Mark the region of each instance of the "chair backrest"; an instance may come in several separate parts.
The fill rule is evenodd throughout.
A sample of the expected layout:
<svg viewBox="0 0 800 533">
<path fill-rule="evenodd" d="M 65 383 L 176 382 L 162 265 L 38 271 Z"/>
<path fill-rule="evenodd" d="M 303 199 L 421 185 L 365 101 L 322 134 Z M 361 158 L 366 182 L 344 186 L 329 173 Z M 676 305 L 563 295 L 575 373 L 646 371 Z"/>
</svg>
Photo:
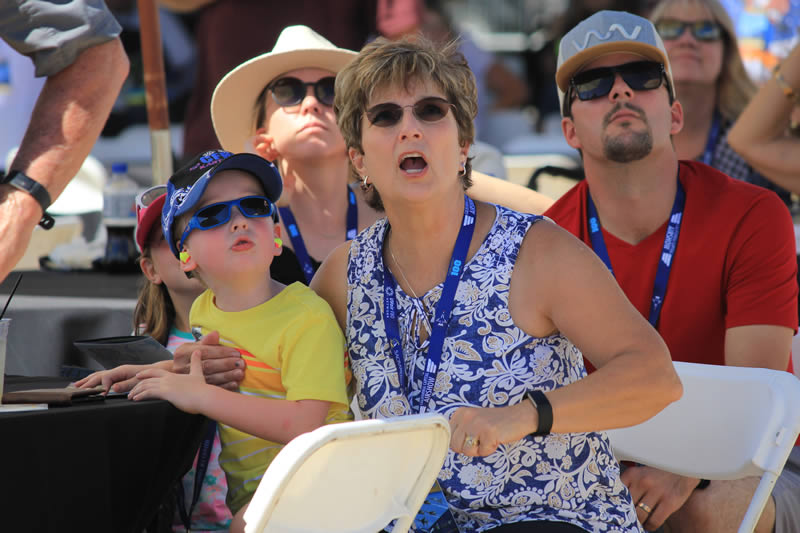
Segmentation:
<svg viewBox="0 0 800 533">
<path fill-rule="evenodd" d="M 766 369 L 708 365 L 674 362 L 684 388 L 683 396 L 652 418 L 636 426 L 607 431 L 615 454 L 619 461 L 632 461 L 682 475 L 714 480 L 737 479 L 749 476 L 760 476 L 761 480 L 739 531 L 752 531 L 800 431 L 800 380 L 790 373 Z"/>
<path fill-rule="evenodd" d="M 450 438 L 449 424 L 443 416 L 436 414 L 424 414 L 381 420 L 367 420 L 328 425 L 294 439 L 283 448 L 267 469 L 244 515 L 246 532 L 317 533 L 323 531 L 376 533 L 396 518 L 395 533 L 405 533 L 434 483 L 446 456 Z"/>
</svg>

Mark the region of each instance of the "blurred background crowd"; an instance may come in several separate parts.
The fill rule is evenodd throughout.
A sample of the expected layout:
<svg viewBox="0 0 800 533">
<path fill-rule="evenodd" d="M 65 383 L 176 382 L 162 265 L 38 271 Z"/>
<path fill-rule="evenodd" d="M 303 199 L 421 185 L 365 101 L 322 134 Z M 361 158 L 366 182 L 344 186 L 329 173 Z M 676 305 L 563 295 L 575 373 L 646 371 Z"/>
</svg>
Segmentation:
<svg viewBox="0 0 800 533">
<path fill-rule="evenodd" d="M 564 169 L 562 174 L 580 177 L 580 156 L 563 141 L 554 75 L 559 38 L 587 15 L 602 9 L 622 10 L 650 17 L 657 0 L 327 0 L 295 0 L 279 5 L 259 0 L 159 0 L 159 12 L 165 64 L 172 147 L 176 164 L 205 149 L 219 147 L 211 123 L 209 108 L 213 88 L 226 73 L 245 60 L 271 50 L 280 31 L 288 25 L 307 24 L 338 46 L 356 50 L 379 34 L 390 38 L 419 31 L 434 40 L 443 41 L 459 37 L 462 51 L 476 76 L 479 92 L 477 135 L 483 151 L 493 156 L 495 163 L 485 163 L 481 171 L 525 185 L 535 185 L 532 175 L 543 167 Z M 131 62 L 130 73 L 92 154 L 104 166 L 98 170 L 109 172 L 114 163 L 126 162 L 133 178 L 145 185 L 152 181 L 137 4 L 134 0 L 107 0 L 107 4 L 123 27 L 122 41 Z M 768 80 L 775 65 L 799 42 L 800 0 L 720 0 L 732 22 L 746 71 L 755 88 Z M 5 156 L 19 143 L 43 79 L 34 78 L 31 62 L 0 42 L 0 113 L 11 118 L 0 132 L 0 171 L 11 159 Z M 75 181 L 100 194 L 90 182 L 95 178 L 79 175 Z M 548 189 L 540 183 L 539 190 L 556 198 L 564 189 Z M 79 209 L 72 199 L 66 211 Z"/>
</svg>

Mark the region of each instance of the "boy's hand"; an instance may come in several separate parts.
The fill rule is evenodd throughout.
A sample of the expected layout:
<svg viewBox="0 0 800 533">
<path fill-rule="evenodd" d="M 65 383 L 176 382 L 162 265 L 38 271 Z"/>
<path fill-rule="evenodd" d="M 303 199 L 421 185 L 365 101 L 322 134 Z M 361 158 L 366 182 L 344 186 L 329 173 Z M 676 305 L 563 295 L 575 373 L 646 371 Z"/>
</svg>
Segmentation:
<svg viewBox="0 0 800 533">
<path fill-rule="evenodd" d="M 150 365 L 122 365 L 110 370 L 105 370 L 96 372 L 74 383 L 74 386 L 81 388 L 91 388 L 96 386 L 102 384 L 106 392 L 126 392 L 133 388 L 138 382 L 136 378 L 137 373 L 150 367 Z"/>
<path fill-rule="evenodd" d="M 202 361 L 202 372 L 205 376 L 206 382 L 213 385 L 218 385 L 230 390 L 238 390 L 239 383 L 244 377 L 244 363 L 239 352 L 234 348 L 219 345 L 219 335 L 218 331 L 213 331 L 202 337 L 198 343 L 186 343 L 178 347 L 174 354 L 173 371 L 177 373 L 185 373 L 189 372 L 191 358 L 194 353 L 198 353 Z"/>
<path fill-rule="evenodd" d="M 128 398 L 135 401 L 150 399 L 165 399 L 183 411 L 193 414 L 200 412 L 200 406 L 208 386 L 203 375 L 201 356 L 196 352 L 191 356 L 190 371 L 188 375 L 178 374 L 157 368 L 149 368 L 138 373 L 136 377 L 139 381 L 128 394 Z"/>
</svg>

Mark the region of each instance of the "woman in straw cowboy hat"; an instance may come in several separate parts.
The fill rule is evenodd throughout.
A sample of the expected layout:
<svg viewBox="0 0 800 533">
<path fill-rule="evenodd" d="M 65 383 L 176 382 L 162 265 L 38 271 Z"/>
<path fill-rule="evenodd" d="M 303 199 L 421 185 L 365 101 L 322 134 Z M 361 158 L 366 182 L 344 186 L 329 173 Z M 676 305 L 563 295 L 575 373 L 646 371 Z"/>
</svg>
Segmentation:
<svg viewBox="0 0 800 533">
<path fill-rule="evenodd" d="M 253 151 L 278 165 L 285 183 L 280 214 L 287 250 L 273 262 L 272 277 L 286 284 L 296 281 L 309 283 L 321 261 L 337 246 L 374 222 L 380 215 L 365 203 L 362 191 L 352 183 L 344 141 L 337 127 L 332 107 L 335 75 L 356 56 L 355 52 L 337 47 L 307 26 L 286 27 L 281 33 L 272 51 L 245 62 L 234 69 L 221 80 L 212 97 L 211 111 L 214 127 L 222 147 L 232 152 Z M 487 201 L 511 205 L 519 210 L 537 213 L 543 212 L 551 202 L 548 198 L 522 187 L 482 175 L 477 177 L 469 195 Z"/>
</svg>

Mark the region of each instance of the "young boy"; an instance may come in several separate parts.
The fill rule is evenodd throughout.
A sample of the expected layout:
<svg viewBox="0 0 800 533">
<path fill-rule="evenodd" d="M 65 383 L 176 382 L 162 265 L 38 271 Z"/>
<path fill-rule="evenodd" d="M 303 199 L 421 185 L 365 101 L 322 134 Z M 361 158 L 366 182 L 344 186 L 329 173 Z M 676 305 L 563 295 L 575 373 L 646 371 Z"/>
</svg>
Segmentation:
<svg viewBox="0 0 800 533">
<path fill-rule="evenodd" d="M 182 410 L 205 415 L 219 422 L 222 445 L 220 460 L 228 481 L 228 505 L 235 514 L 250 500 L 266 468 L 285 443 L 300 434 L 330 422 L 348 420 L 343 335 L 329 306 L 307 287 L 297 282 L 287 287 L 269 278 L 271 260 L 281 252 L 281 241 L 273 219 L 276 210 L 274 204 L 283 190 L 280 175 L 273 165 L 257 155 L 212 151 L 203 153 L 170 178 L 162 218 L 163 231 L 184 272 L 199 279 L 208 289 L 191 305 L 190 324 L 205 334 L 218 330 L 221 344 L 237 347 L 247 368 L 238 393 L 205 383 L 199 354 L 193 355 L 190 375 L 179 375 L 155 367 L 138 373 L 139 382 L 128 395 L 133 400 L 159 398 L 168 400 Z"/>
</svg>

